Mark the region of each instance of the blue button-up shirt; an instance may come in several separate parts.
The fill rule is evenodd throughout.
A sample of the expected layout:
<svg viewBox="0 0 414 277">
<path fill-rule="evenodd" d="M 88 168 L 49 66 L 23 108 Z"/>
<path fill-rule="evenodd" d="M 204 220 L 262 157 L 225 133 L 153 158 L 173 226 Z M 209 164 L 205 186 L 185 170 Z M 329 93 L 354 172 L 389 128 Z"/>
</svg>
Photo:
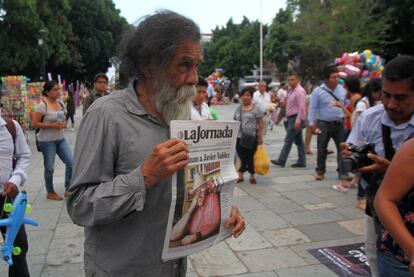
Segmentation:
<svg viewBox="0 0 414 277">
<path fill-rule="evenodd" d="M 346 141 L 354 144 L 369 143 L 374 143 L 377 155 L 384 157 L 385 153 L 382 136 L 382 128 L 381 124 L 383 124 L 390 127 L 391 131 L 391 138 L 395 151 L 399 151 L 398 150 L 410 134 L 414 133 L 414 114 L 412 115 L 410 120 L 404 123 L 397 125 L 390 119 L 382 104 L 373 107 L 361 114 Z"/>
<path fill-rule="evenodd" d="M 412 115 L 410 120 L 404 123 L 397 125 L 390 119 L 382 104 L 370 108 L 361 114 L 348 137 L 347 142 L 354 144 L 371 143 L 375 143 L 375 150 L 378 156 L 385 157 L 385 150 L 382 137 L 382 124 L 390 127 L 391 131 L 391 138 L 394 150 L 398 151 L 403 143 L 408 138 L 410 134 L 414 133 L 414 114 Z M 363 186 L 367 185 L 365 182 Z"/>
<path fill-rule="evenodd" d="M 3 183 L 11 182 L 19 186 L 23 185 L 27 177 L 25 170 L 29 164 L 31 153 L 26 141 L 26 139 L 20 126 L 17 122 L 13 121 L 16 127 L 16 140 L 15 144 L 16 164 L 15 168 L 12 167 L 13 161 L 12 157 L 14 152 L 13 139 L 6 126 L 5 120 L 0 116 L 0 191 L 3 191 Z"/>
<path fill-rule="evenodd" d="M 329 121 L 336 121 L 343 120 L 344 114 L 342 109 L 338 107 L 332 106 L 331 102 L 336 99 L 325 90 L 332 92 L 343 104 L 345 101 L 346 91 L 341 85 L 337 85 L 334 91 L 328 88 L 325 83 L 319 87 L 315 88 L 312 93 L 310 103 L 309 110 L 309 114 L 308 118 L 310 126 L 313 126 L 314 120 L 316 118 L 320 120 Z"/>
</svg>

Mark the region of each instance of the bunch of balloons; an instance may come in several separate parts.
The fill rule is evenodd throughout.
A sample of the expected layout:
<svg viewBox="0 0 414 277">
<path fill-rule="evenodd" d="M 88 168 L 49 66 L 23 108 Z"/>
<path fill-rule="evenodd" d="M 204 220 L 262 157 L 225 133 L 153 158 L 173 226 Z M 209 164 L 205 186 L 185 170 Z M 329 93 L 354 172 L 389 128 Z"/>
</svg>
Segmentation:
<svg viewBox="0 0 414 277">
<path fill-rule="evenodd" d="M 227 89 L 230 84 L 230 82 L 227 77 L 224 76 L 224 71 L 222 68 L 218 68 L 207 78 L 209 83 L 212 85 L 215 91 L 220 92 L 224 89 Z"/>
<path fill-rule="evenodd" d="M 367 49 L 360 53 L 359 52 L 347 53 L 348 52 L 343 53 L 341 57 L 335 59 L 335 64 L 337 65 L 340 72 L 340 77 L 345 78 L 348 76 L 357 76 L 361 78 L 368 78 L 372 80 L 381 78 L 384 68 L 382 60 L 380 56 L 372 53 L 371 49 Z"/>
</svg>

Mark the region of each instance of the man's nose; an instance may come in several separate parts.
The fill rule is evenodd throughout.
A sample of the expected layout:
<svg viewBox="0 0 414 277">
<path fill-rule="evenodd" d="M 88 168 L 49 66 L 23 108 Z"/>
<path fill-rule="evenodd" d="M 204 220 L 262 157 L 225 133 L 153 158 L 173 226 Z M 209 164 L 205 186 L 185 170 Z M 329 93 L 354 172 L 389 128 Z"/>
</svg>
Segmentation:
<svg viewBox="0 0 414 277">
<path fill-rule="evenodd" d="M 387 105 L 387 107 L 388 109 L 395 110 L 398 106 L 397 102 L 392 96 Z"/>
<path fill-rule="evenodd" d="M 198 71 L 197 67 L 193 67 L 188 73 L 186 81 L 186 85 L 197 85 L 198 81 Z"/>
</svg>

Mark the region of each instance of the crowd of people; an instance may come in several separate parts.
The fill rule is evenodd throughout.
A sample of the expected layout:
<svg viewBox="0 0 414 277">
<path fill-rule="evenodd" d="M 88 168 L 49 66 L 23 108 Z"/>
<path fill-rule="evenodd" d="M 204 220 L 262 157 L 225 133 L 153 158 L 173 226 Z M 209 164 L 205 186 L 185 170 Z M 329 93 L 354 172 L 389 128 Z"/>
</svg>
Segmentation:
<svg viewBox="0 0 414 277">
<path fill-rule="evenodd" d="M 201 35 L 198 27 L 192 20 L 170 11 L 161 11 L 144 19 L 136 28 L 125 34 L 121 42 L 121 57 L 125 71 L 131 81 L 128 87 L 112 94 L 107 93 L 108 77 L 100 72 L 93 80 L 94 89 L 83 99 L 83 117 L 77 133 L 74 156 L 63 133 L 69 119 L 74 130 L 75 103 L 72 91 L 62 100 L 58 83 L 51 81 L 44 83 L 43 98 L 33 115 L 32 124 L 36 131 L 36 144 L 43 157 L 46 198 L 54 201 L 67 200 L 67 210 L 73 222 L 85 228 L 84 260 L 86 276 L 186 276 L 186 259 L 182 258 L 163 262 L 161 258 L 172 192 L 171 176 L 188 165 L 188 146 L 182 140 L 169 138 L 169 125 L 171 120 L 214 120 L 209 106 L 213 93 L 205 79 L 198 76 L 197 68 L 201 62 Z M 291 71 L 276 93 L 268 92 L 266 81 L 259 82 L 257 88 L 244 87 L 239 94 L 241 102 L 234 111 L 233 119 L 241 123 L 236 144 L 236 151 L 240 161 L 238 183 L 244 182 L 244 173 L 248 171 L 250 185 L 257 185 L 254 166 L 254 155 L 258 146 L 272 134 L 266 131 L 283 122 L 286 133 L 283 146 L 279 154 L 272 153 L 271 164 L 285 168 L 293 142 L 298 148 L 298 158 L 290 167 L 305 168 L 313 152 L 310 145 L 312 135 L 317 135 L 315 181 L 325 180 L 328 145 L 332 138 L 336 146 L 338 183 L 332 188 L 343 193 L 354 187 L 358 188 L 356 206 L 366 211 L 365 225 L 366 229 L 365 247 L 373 276 L 414 276 L 414 176 L 410 169 L 414 157 L 414 57 L 401 55 L 386 63 L 383 80 L 372 80 L 364 84 L 356 77 L 347 77 L 341 85 L 339 71 L 335 66 L 326 66 L 321 85 L 308 92 L 302 87 L 299 74 Z M 31 153 L 18 122 L 4 119 L 0 115 L 0 182 L 3 192 L 0 196 L 1 211 L 4 203 L 12 201 L 27 178 L 26 172 Z M 217 193 L 205 181 L 194 191 L 190 209 L 174 227 L 171 240 L 186 245 L 210 236 L 216 232 L 221 218 Z M 28 247 L 25 230 L 22 225 L 15 242 L 24 250 L 9 269 L 10 276 L 29 276 L 26 257 Z M 236 238 L 246 229 L 244 220 L 237 207 L 232 207 L 231 213 L 225 224 Z M 64 198 L 55 192 L 53 179 L 56 154 L 65 165 Z M 210 206 L 215 212 L 208 223 L 196 220 L 202 217 L 203 207 Z"/>
</svg>

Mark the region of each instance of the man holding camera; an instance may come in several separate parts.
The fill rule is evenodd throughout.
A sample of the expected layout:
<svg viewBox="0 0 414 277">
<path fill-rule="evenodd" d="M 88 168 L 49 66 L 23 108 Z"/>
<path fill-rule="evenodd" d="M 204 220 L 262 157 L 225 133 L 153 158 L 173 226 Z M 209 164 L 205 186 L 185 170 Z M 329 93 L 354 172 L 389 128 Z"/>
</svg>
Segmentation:
<svg viewBox="0 0 414 277">
<path fill-rule="evenodd" d="M 371 270 L 373 276 L 378 276 L 375 244 L 377 236 L 380 236 L 380 224 L 376 216 L 373 206 L 373 202 L 375 195 L 394 153 L 397 151 L 410 134 L 414 132 L 414 57 L 404 55 L 393 59 L 386 65 L 384 73 L 383 88 L 382 97 L 383 105 L 378 105 L 369 109 L 361 115 L 348 138 L 346 143 L 342 144 L 342 154 L 346 165 L 352 155 L 353 162 L 358 171 L 362 173 L 362 182 L 366 185 L 367 203 L 366 232 L 365 247 Z M 351 151 L 350 144 L 356 145 L 360 145 L 363 143 L 374 144 L 374 149 L 376 154 L 371 153 L 366 155 L 360 151 Z M 369 166 L 365 163 L 366 158 L 373 160 Z M 379 253 L 385 250 L 378 250 Z"/>
</svg>

